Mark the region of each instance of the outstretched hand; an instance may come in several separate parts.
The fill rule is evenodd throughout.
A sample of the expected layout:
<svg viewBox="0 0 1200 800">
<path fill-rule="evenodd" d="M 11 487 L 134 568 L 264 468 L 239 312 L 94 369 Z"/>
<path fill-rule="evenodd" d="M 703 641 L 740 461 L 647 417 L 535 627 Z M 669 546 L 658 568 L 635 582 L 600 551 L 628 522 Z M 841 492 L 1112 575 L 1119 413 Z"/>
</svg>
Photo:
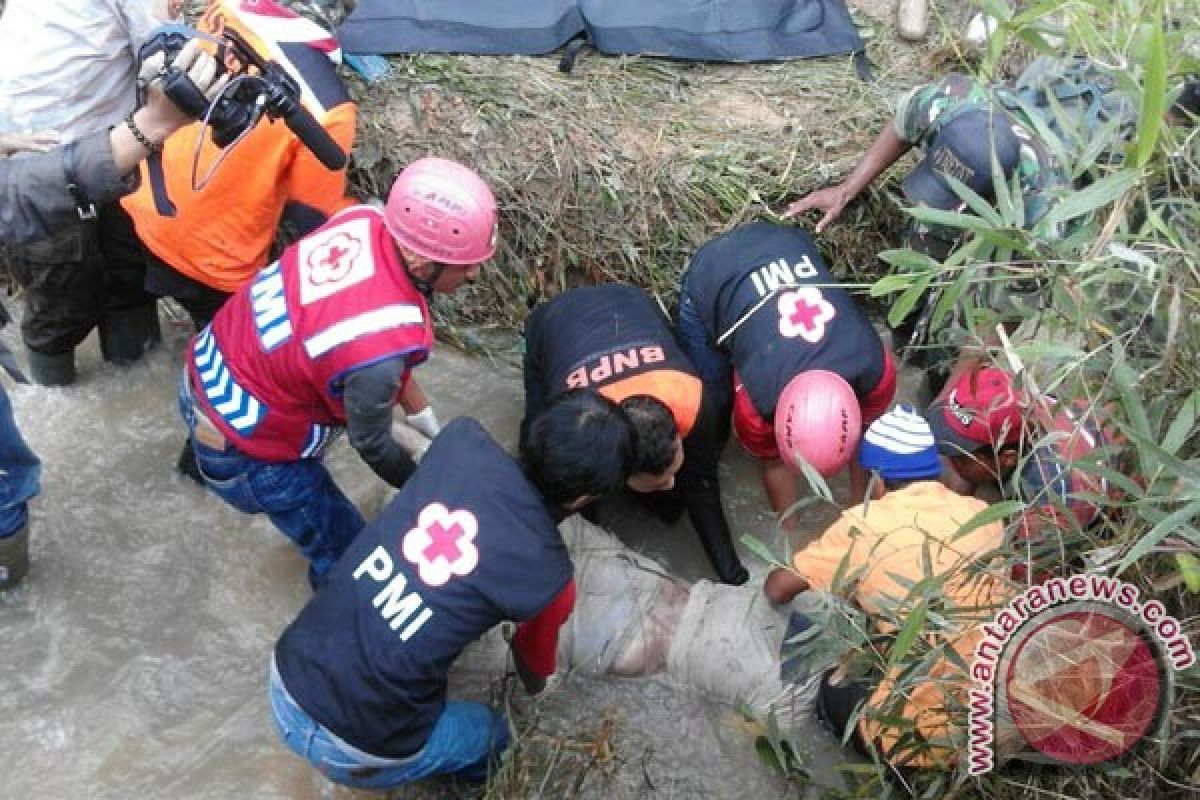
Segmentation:
<svg viewBox="0 0 1200 800">
<path fill-rule="evenodd" d="M 812 210 L 824 211 L 824 214 L 815 227 L 815 233 L 821 234 L 828 225 L 837 220 L 852 196 L 842 183 L 813 192 L 791 203 L 781 215 L 785 218 L 793 218 L 805 212 Z"/>
</svg>

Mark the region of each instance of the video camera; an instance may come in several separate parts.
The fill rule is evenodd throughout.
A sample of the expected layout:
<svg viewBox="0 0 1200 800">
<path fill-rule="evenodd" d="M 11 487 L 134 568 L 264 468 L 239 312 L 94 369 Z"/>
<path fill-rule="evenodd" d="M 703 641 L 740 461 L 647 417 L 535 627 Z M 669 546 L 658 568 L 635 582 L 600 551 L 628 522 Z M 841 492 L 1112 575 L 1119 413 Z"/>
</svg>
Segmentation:
<svg viewBox="0 0 1200 800">
<path fill-rule="evenodd" d="M 213 144 L 223 149 L 237 142 L 265 116 L 271 120 L 282 119 L 287 126 L 324 166 L 331 170 L 340 169 L 346 165 L 347 156 L 321 125 L 299 102 L 300 89 L 293 78 L 277 63 L 263 59 L 237 31 L 227 27 L 217 37 L 184 25 L 169 24 L 152 31 L 138 51 L 139 64 L 160 53 L 164 53 L 163 92 L 181 110 L 211 126 Z M 181 69 L 172 66 L 175 57 L 193 37 L 212 42 L 217 46 L 216 58 L 220 67 L 231 74 L 231 80 L 219 96 L 210 102 Z M 176 209 L 166 194 L 160 158 L 156 154 L 148 161 L 156 205 L 160 214 L 173 217 Z"/>
</svg>

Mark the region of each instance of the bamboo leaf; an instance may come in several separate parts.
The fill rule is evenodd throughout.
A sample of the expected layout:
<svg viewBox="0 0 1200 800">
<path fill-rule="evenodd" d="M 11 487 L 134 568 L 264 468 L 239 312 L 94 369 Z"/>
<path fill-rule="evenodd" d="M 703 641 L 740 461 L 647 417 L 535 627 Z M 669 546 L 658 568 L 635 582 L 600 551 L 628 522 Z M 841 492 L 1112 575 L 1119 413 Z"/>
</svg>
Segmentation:
<svg viewBox="0 0 1200 800">
<path fill-rule="evenodd" d="M 908 249 L 892 249 L 879 253 L 879 259 L 908 273 L 922 273 L 935 272 L 942 267 L 940 263 L 928 255 Z"/>
<path fill-rule="evenodd" d="M 927 606 L 923 600 L 913 610 L 908 616 L 897 635 L 889 656 L 887 668 L 889 670 L 907 656 L 917 636 L 922 632 L 927 613 Z"/>
<path fill-rule="evenodd" d="M 740 541 L 748 550 L 762 559 L 769 564 L 778 567 L 786 567 L 772 551 L 768 546 L 756 537 L 750 534 L 745 534 L 740 537 Z"/>
<path fill-rule="evenodd" d="M 986 221 L 972 214 L 966 214 L 936 209 L 924 206 L 907 207 L 905 211 L 911 216 L 918 221 L 935 225 L 983 232 L 993 230 L 993 226 Z"/>
<path fill-rule="evenodd" d="M 1168 515 L 1157 523 L 1133 545 L 1122 560 L 1117 570 L 1118 575 L 1142 557 L 1147 554 L 1168 535 L 1187 523 L 1187 521 L 1200 514 L 1200 499 L 1196 499 Z"/>
<path fill-rule="evenodd" d="M 974 213 L 994 227 L 1004 227 L 1004 221 L 993 205 L 984 199 L 964 183 L 952 175 L 946 173 L 945 178 L 948 184 L 959 198 L 963 200 Z M 992 157 L 995 162 L 994 151 Z"/>
<path fill-rule="evenodd" d="M 1039 227 L 1051 228 L 1058 224 L 1093 212 L 1109 205 L 1132 188 L 1140 178 L 1139 173 L 1129 170 L 1122 170 L 1095 182 L 1084 189 L 1067 196 L 1052 206 L 1039 223 Z"/>
<path fill-rule="evenodd" d="M 1200 415 L 1200 390 L 1196 390 L 1186 399 L 1164 437 L 1161 444 L 1162 449 L 1175 456 L 1180 448 L 1189 437 L 1194 434 L 1198 415 Z"/>
<path fill-rule="evenodd" d="M 955 534 L 954 539 L 960 538 L 981 527 L 1004 519 L 1009 516 L 1019 512 L 1025 505 L 1019 500 L 1007 500 L 990 505 L 963 524 Z"/>
<path fill-rule="evenodd" d="M 912 285 L 907 288 L 893 304 L 888 313 L 888 321 L 891 326 L 896 327 L 906 318 L 926 292 L 932 280 L 932 275 L 927 274 L 917 279 Z"/>
<path fill-rule="evenodd" d="M 1200 593 L 1200 560 L 1194 555 L 1190 553 L 1177 553 L 1176 560 L 1180 572 L 1189 591 L 1194 594 Z"/>
<path fill-rule="evenodd" d="M 1154 150 L 1161 131 L 1166 105 L 1166 52 L 1162 19 L 1162 1 L 1154 3 L 1151 16 L 1154 21 L 1150 38 L 1143 84 L 1140 113 L 1136 137 L 1132 147 L 1132 162 L 1137 169 L 1145 166 Z"/>
</svg>

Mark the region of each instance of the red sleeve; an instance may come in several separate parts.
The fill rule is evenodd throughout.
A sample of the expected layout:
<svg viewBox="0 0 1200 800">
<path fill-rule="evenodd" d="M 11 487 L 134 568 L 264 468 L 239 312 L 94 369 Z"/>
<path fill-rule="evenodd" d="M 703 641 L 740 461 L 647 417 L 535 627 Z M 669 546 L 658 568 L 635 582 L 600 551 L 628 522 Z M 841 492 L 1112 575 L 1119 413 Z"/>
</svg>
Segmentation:
<svg viewBox="0 0 1200 800">
<path fill-rule="evenodd" d="M 890 408 L 895 396 L 897 387 L 897 373 L 894 359 L 890 351 L 885 346 L 884 351 L 884 367 L 882 376 L 876 385 L 860 399 L 860 406 L 863 430 Z"/>
<path fill-rule="evenodd" d="M 555 672 L 559 630 L 572 613 L 576 597 L 576 587 L 573 578 L 556 597 L 533 618 L 518 625 L 512 644 L 523 665 L 530 671 L 543 678 L 549 677 Z"/>
<path fill-rule="evenodd" d="M 732 422 L 734 432 L 740 444 L 751 454 L 757 458 L 765 460 L 779 459 L 780 455 L 775 436 L 773 421 L 765 419 L 758 413 L 735 370 L 734 377 L 734 400 Z"/>
</svg>

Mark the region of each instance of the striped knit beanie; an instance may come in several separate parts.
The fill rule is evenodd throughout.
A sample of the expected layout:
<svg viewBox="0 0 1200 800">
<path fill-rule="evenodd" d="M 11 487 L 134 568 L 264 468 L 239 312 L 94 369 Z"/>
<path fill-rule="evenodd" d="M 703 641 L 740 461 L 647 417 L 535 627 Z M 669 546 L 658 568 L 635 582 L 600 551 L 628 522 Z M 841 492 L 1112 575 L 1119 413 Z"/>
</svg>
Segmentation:
<svg viewBox="0 0 1200 800">
<path fill-rule="evenodd" d="M 937 477 L 943 468 L 938 457 L 935 439 L 927 422 L 912 406 L 902 404 L 896 406 L 871 424 L 865 434 L 858 455 L 860 465 L 870 471 L 876 471 L 886 480 L 898 481 Z"/>
</svg>

